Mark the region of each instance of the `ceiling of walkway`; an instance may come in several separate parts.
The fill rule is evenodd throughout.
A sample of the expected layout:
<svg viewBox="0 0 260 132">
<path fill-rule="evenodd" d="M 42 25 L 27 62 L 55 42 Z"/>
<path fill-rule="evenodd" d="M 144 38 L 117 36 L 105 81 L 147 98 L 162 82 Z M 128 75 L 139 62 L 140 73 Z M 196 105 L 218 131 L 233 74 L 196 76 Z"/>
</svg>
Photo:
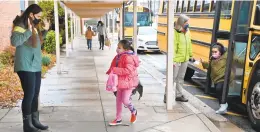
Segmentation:
<svg viewBox="0 0 260 132">
<path fill-rule="evenodd" d="M 75 13 L 82 18 L 97 18 L 102 16 L 116 8 L 120 8 L 122 5 L 124 1 L 127 2 L 128 0 L 93 0 L 64 0 L 63 3 Z"/>
</svg>

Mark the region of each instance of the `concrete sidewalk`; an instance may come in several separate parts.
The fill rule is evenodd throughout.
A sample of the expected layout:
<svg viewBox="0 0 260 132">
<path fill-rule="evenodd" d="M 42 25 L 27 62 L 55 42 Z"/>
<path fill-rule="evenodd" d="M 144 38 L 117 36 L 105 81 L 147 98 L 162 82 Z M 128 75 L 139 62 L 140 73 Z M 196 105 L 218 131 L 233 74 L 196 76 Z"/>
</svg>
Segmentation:
<svg viewBox="0 0 260 132">
<path fill-rule="evenodd" d="M 115 96 L 111 93 L 105 91 L 105 85 L 107 77 L 105 73 L 109 66 L 111 61 L 115 54 L 116 43 L 115 42 L 110 50 L 106 47 L 104 51 L 98 49 L 99 45 L 95 37 L 93 41 L 93 50 L 91 51 L 87 50 L 86 44 L 86 40 L 82 38 L 78 38 L 75 42 L 74 49 L 67 59 L 64 54 L 61 59 L 62 67 L 62 74 L 58 75 L 55 67 L 47 73 L 46 78 L 42 80 L 41 99 L 41 107 L 40 111 L 41 115 L 41 121 L 50 126 L 50 132 L 134 132 L 192 132 L 216 132 L 220 131 L 207 117 L 191 105 L 188 103 L 179 103 L 174 106 L 174 110 L 166 112 L 165 105 L 162 101 L 164 90 L 163 86 L 141 66 L 139 69 L 140 80 L 144 86 L 144 93 L 143 97 L 139 102 L 137 99 L 139 95 L 134 95 L 133 102 L 138 111 L 138 119 L 136 123 L 129 126 L 120 126 L 110 127 L 107 123 L 115 118 Z M 16 107 L 10 110 L 0 110 L 0 132 L 22 132 L 22 115 L 19 107 Z M 130 113 L 127 109 L 123 109 L 123 122 L 129 124 Z"/>
</svg>

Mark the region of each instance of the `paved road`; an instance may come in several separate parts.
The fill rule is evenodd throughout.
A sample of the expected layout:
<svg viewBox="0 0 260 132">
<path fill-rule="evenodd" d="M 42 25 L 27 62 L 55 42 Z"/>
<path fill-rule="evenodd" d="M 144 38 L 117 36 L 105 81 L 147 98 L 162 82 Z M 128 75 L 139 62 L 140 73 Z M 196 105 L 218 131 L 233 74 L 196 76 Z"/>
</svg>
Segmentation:
<svg viewBox="0 0 260 132">
<path fill-rule="evenodd" d="M 192 79 L 192 81 L 186 81 L 185 84 L 185 90 L 194 95 L 206 104 L 213 109 L 218 109 L 219 105 L 218 104 L 218 100 L 212 95 L 208 95 L 204 94 L 203 87 L 203 86 L 199 85 L 203 83 L 203 78 L 205 78 L 195 73 L 194 78 L 198 78 L 196 79 Z M 223 117 L 225 117 L 231 121 L 233 123 L 247 132 L 255 132 L 251 127 L 250 123 L 245 112 L 243 112 L 235 110 L 234 106 L 233 106 L 229 108 L 229 112 L 228 114 Z M 146 54 L 141 54 L 139 55 L 141 59 L 147 61 L 155 67 L 156 67 L 156 69 L 165 75 L 166 75 L 166 55 L 162 54 L 150 53 L 144 53 Z"/>
</svg>

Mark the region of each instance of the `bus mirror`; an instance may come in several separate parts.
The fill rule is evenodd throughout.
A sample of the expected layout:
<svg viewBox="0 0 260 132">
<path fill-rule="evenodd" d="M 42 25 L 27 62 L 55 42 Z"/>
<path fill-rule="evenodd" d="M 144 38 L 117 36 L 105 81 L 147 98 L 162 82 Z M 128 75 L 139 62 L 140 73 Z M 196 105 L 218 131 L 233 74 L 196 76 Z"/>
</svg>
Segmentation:
<svg viewBox="0 0 260 132">
<path fill-rule="evenodd" d="M 219 39 L 228 40 L 230 37 L 230 32 L 224 31 L 218 31 L 216 35 L 217 39 Z"/>
<path fill-rule="evenodd" d="M 248 43 L 248 41 L 249 35 L 247 34 L 236 34 L 235 37 L 235 41 L 238 42 Z"/>
<path fill-rule="evenodd" d="M 260 25 L 260 16 L 259 18 L 260 12 L 260 5 L 257 5 L 256 8 L 255 16 L 254 25 Z"/>
</svg>

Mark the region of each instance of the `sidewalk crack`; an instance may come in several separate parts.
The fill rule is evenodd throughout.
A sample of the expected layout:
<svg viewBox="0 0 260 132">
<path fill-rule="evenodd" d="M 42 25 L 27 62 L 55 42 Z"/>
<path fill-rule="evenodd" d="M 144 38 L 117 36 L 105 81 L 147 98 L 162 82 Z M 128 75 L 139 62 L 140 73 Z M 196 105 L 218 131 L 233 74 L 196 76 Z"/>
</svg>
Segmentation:
<svg viewBox="0 0 260 132">
<path fill-rule="evenodd" d="M 5 118 L 8 113 L 13 109 L 11 107 L 5 114 L 1 119 L 0 117 L 0 121 Z"/>
<path fill-rule="evenodd" d="M 103 117 L 105 126 L 106 132 L 108 132 L 106 120 L 105 116 L 105 112 L 102 100 L 101 96 L 101 92 L 99 86 L 100 86 L 99 82 L 100 84 L 97 71 L 97 64 L 96 66 L 94 55 L 93 57 L 94 63 L 96 76 L 98 83 L 99 94 L 101 106 L 102 108 Z"/>
</svg>

